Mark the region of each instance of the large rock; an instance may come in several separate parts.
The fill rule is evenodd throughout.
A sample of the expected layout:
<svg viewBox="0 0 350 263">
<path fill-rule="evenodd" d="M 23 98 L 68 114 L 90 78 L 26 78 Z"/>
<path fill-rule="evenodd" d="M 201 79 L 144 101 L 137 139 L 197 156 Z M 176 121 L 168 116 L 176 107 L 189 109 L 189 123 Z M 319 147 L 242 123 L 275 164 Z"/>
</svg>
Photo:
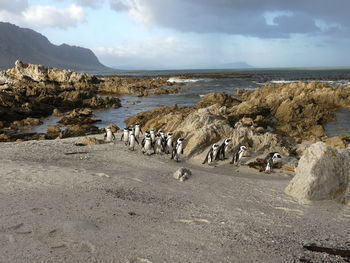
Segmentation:
<svg viewBox="0 0 350 263">
<path fill-rule="evenodd" d="M 286 189 L 286 193 L 294 197 L 302 203 L 306 203 L 310 201 L 325 200 L 335 200 L 344 203 L 349 202 L 350 198 L 350 148 L 340 151 L 321 142 L 317 142 L 309 147 L 301 158 L 296 169 L 296 174 Z"/>
<path fill-rule="evenodd" d="M 242 93 L 242 103 L 235 105 L 228 110 L 232 116 L 243 115 L 254 117 L 262 112 L 266 120 L 273 120 L 271 123 L 275 130 L 286 135 L 302 140 L 317 141 L 327 139 L 322 124 L 334 118 L 334 113 L 337 109 L 344 108 L 349 108 L 350 102 L 350 89 L 342 87 L 335 87 L 327 83 L 315 82 L 298 82 L 296 83 L 273 85 L 266 85 L 251 92 Z"/>
<path fill-rule="evenodd" d="M 265 153 L 273 151 L 278 151 L 285 155 L 290 155 L 294 150 L 293 143 L 278 135 L 267 132 L 262 133 L 257 129 L 253 127 L 246 127 L 242 126 L 235 128 L 231 125 L 230 121 L 222 112 L 222 108 L 220 104 L 215 103 L 214 105 L 204 108 L 190 107 L 179 108 L 175 105 L 170 107 L 163 107 L 139 114 L 126 120 L 127 125 L 132 125 L 139 122 L 144 129 L 153 129 L 157 130 L 161 128 L 167 131 L 173 131 L 177 137 L 181 137 L 185 138 L 185 145 L 184 154 L 190 157 L 195 157 L 199 155 L 208 148 L 212 144 L 217 142 L 225 138 L 231 138 L 233 146 L 245 145 L 253 150 Z M 221 101 L 222 96 L 218 97 Z"/>
</svg>

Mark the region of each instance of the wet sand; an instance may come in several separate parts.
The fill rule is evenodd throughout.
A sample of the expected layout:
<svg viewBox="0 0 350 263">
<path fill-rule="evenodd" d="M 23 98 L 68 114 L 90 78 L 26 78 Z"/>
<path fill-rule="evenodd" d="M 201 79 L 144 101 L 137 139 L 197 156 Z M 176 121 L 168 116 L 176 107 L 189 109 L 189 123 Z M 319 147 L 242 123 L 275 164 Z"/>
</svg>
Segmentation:
<svg viewBox="0 0 350 263">
<path fill-rule="evenodd" d="M 132 153 L 120 142 L 92 146 L 80 147 L 73 145 L 82 138 L 70 138 L 61 140 L 2 143 L 0 149 L 0 262 L 193 262 L 299 262 L 304 259 L 308 262 L 346 262 L 344 258 L 304 250 L 303 245 L 313 243 L 320 245 L 350 249 L 350 207 L 331 202 L 319 202 L 308 205 L 301 205 L 285 194 L 284 190 L 292 177 L 279 171 L 267 176 L 246 167 L 235 169 L 227 163 L 215 168 L 199 165 L 197 161 L 175 163 L 167 156 L 144 156 L 139 149 Z M 191 168 L 193 176 L 187 181 L 179 183 L 172 175 L 180 167 Z"/>
</svg>

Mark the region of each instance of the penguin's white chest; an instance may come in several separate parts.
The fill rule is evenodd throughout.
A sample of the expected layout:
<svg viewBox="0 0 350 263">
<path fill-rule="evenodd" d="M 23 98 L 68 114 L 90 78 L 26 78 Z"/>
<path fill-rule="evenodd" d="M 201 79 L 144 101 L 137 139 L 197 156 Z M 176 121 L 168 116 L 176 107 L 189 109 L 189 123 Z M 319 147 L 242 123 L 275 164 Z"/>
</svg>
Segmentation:
<svg viewBox="0 0 350 263">
<path fill-rule="evenodd" d="M 130 146 L 134 146 L 135 144 L 135 138 L 132 134 L 132 137 L 131 135 L 129 141 L 130 145 Z"/>
<path fill-rule="evenodd" d="M 150 140 L 146 140 L 145 143 L 144 147 L 146 151 L 147 150 L 150 150 L 151 148 L 151 141 Z"/>
<path fill-rule="evenodd" d="M 136 127 L 135 130 L 135 136 L 139 136 L 140 132 L 140 128 L 138 127 Z"/>
<path fill-rule="evenodd" d="M 244 152 L 245 151 L 242 151 L 239 153 L 238 160 L 241 160 L 242 156 L 243 158 Z"/>
<path fill-rule="evenodd" d="M 107 139 L 106 137 L 107 141 L 112 141 L 113 136 L 112 138 L 112 133 L 113 132 L 109 131 L 107 133 Z"/>
<path fill-rule="evenodd" d="M 129 133 L 128 132 L 124 132 L 124 134 L 123 138 L 124 142 L 127 142 L 129 138 Z"/>
<path fill-rule="evenodd" d="M 180 155 L 182 151 L 183 147 L 181 143 L 179 146 L 178 144 L 177 150 L 177 154 Z"/>
<path fill-rule="evenodd" d="M 266 168 L 265 167 L 265 172 L 270 173 L 271 171 L 271 164 L 272 163 L 268 162 Z"/>
</svg>

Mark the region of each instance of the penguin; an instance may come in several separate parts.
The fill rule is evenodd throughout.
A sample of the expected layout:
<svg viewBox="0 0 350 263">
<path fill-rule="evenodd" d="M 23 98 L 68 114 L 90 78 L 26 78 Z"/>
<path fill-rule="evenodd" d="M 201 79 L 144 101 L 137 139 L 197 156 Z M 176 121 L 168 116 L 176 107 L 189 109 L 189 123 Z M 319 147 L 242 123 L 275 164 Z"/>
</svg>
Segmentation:
<svg viewBox="0 0 350 263">
<path fill-rule="evenodd" d="M 126 146 L 128 144 L 129 136 L 129 128 L 124 128 L 123 133 L 121 137 L 121 141 L 125 141 L 124 142 Z"/>
<path fill-rule="evenodd" d="M 265 168 L 265 173 L 271 173 L 273 168 L 273 164 L 279 162 L 281 160 L 282 156 L 277 152 L 270 152 L 265 158 L 266 165 Z"/>
<path fill-rule="evenodd" d="M 265 158 L 265 162 L 266 161 L 271 158 L 274 160 L 274 163 L 278 162 L 279 161 L 277 160 L 282 158 L 281 154 L 280 154 L 277 152 L 272 152 L 268 154 L 267 154 Z"/>
<path fill-rule="evenodd" d="M 152 142 L 153 144 L 155 141 L 155 135 L 154 130 L 151 130 L 149 131 L 151 136 Z"/>
<path fill-rule="evenodd" d="M 177 160 L 175 161 L 178 162 L 179 160 L 178 161 L 180 154 L 183 154 L 183 148 L 184 150 L 183 143 L 184 139 L 183 138 L 179 138 L 176 143 L 175 147 L 173 149 L 171 159 Z"/>
<path fill-rule="evenodd" d="M 150 134 L 146 134 L 144 139 L 143 140 L 141 146 L 142 144 L 142 153 L 145 154 L 150 155 L 150 152 L 153 148 L 153 152 L 154 150 L 152 145 L 152 141 L 151 136 Z"/>
<path fill-rule="evenodd" d="M 110 127 L 106 127 L 108 128 L 105 128 L 106 132 L 104 136 L 104 140 L 107 142 L 113 142 L 111 141 L 115 140 L 115 136 Z"/>
<path fill-rule="evenodd" d="M 135 132 L 135 137 L 138 138 L 139 138 L 140 134 L 142 134 L 142 131 L 139 124 L 135 124 L 134 128 Z"/>
<path fill-rule="evenodd" d="M 164 146 L 163 141 L 163 140 L 160 134 L 158 133 L 156 136 L 154 144 L 154 149 L 155 153 L 161 154 L 160 153 L 164 152 L 163 149 L 164 149 L 163 144 Z"/>
<path fill-rule="evenodd" d="M 139 143 L 135 135 L 134 129 L 133 131 L 132 129 L 129 133 L 129 142 L 128 140 L 129 145 L 129 149 L 133 151 L 135 150 L 134 147 L 135 149 L 135 144 L 136 142 L 139 146 Z"/>
<path fill-rule="evenodd" d="M 220 160 L 224 160 L 227 159 L 226 156 L 227 153 L 231 142 L 232 140 L 228 138 L 227 139 L 226 138 L 222 144 L 221 144 L 219 148 L 217 157 L 216 158 Z"/>
<path fill-rule="evenodd" d="M 165 136 L 165 134 L 163 130 L 161 128 L 158 132 L 159 136 L 160 134 L 162 147 L 162 152 L 165 152 L 166 144 L 167 140 L 167 136 Z"/>
<path fill-rule="evenodd" d="M 206 157 L 202 164 L 208 163 L 209 165 L 217 159 L 217 156 L 219 152 L 219 147 L 221 147 L 217 144 L 213 144 L 206 156 Z"/>
<path fill-rule="evenodd" d="M 230 163 L 231 164 L 235 164 L 233 165 L 239 166 L 239 163 L 244 154 L 247 149 L 246 146 L 241 146 L 234 152 L 232 160 Z"/>
<path fill-rule="evenodd" d="M 167 135 L 166 139 L 165 152 L 166 154 L 170 154 L 172 152 L 174 144 L 173 146 L 173 133 L 171 132 L 170 131 Z"/>
<path fill-rule="evenodd" d="M 273 164 L 273 160 L 274 159 L 270 158 L 266 161 L 265 173 L 270 173 L 272 172 Z"/>
</svg>

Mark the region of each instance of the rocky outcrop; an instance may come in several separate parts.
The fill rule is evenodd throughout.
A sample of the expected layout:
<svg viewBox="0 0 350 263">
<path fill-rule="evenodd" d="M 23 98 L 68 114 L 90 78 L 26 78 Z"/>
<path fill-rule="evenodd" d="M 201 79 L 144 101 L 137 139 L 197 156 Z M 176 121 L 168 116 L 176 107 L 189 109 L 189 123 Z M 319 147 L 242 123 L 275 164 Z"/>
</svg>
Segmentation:
<svg viewBox="0 0 350 263">
<path fill-rule="evenodd" d="M 334 118 L 334 112 L 340 108 L 350 108 L 350 89 L 342 87 L 335 87 L 325 83 L 315 82 L 299 82 L 290 84 L 268 85 L 250 92 L 245 92 L 241 93 L 241 98 L 243 102 L 228 109 L 230 115 L 235 116 L 248 115 L 250 116 L 263 115 L 266 121 L 268 121 L 270 126 L 274 128 L 276 132 L 296 138 L 301 142 L 303 140 L 317 141 L 327 139 L 323 126 L 321 125 Z"/>
<path fill-rule="evenodd" d="M 219 141 L 224 138 L 231 138 L 232 142 L 235 146 L 244 144 L 255 151 L 259 151 L 265 153 L 273 151 L 278 151 L 285 155 L 289 155 L 294 152 L 294 144 L 281 136 L 267 132 L 261 133 L 260 127 L 249 127 L 242 125 L 233 127 L 230 118 L 225 113 L 224 107 L 220 104 L 215 104 L 209 107 L 201 108 L 202 105 L 208 105 L 200 103 L 194 107 L 186 107 L 180 108 L 175 105 L 170 107 L 162 107 L 147 112 L 141 113 L 126 120 L 127 125 L 131 125 L 136 123 L 140 123 L 144 129 L 162 129 L 175 132 L 177 136 L 185 138 L 186 144 L 184 152 L 187 156 L 192 157 L 197 156 L 207 149 L 211 144 Z M 232 99 L 228 104 L 236 102 Z M 220 101 L 222 101 L 223 96 L 219 96 Z"/>
<path fill-rule="evenodd" d="M 286 193 L 294 197 L 300 202 L 305 203 L 310 201 L 327 200 L 335 200 L 344 203 L 348 203 L 350 199 L 350 148 L 342 151 L 331 147 L 321 142 L 317 142 L 309 147 L 301 158 L 296 169 L 296 174 L 286 189 Z"/>
<path fill-rule="evenodd" d="M 102 94 L 124 95 L 131 94 L 136 94 L 141 97 L 152 95 L 170 94 L 179 93 L 179 87 L 166 88 L 169 86 L 175 85 L 174 83 L 168 82 L 168 78 L 162 78 L 160 77 L 152 79 L 143 78 L 141 79 L 136 78 L 116 77 L 111 77 L 107 78 L 103 78 L 103 82 L 99 86 L 98 92 Z"/>
<path fill-rule="evenodd" d="M 0 118 L 2 121 L 2 126 L 0 132 L 5 134 L 10 137 L 16 135 L 17 130 L 28 129 L 32 126 L 40 124 L 40 120 L 29 122 L 29 120 L 48 116 L 52 114 L 57 116 L 72 109 L 88 107 L 92 109 L 117 108 L 121 106 L 120 99 L 116 97 L 102 96 L 97 96 L 98 86 L 100 82 L 96 77 L 86 74 L 79 74 L 75 72 L 67 70 L 60 70 L 53 68 L 48 68 L 37 65 L 27 64 L 17 61 L 15 68 L 0 72 Z M 80 134 L 81 130 L 74 129 L 70 134 Z"/>
</svg>

